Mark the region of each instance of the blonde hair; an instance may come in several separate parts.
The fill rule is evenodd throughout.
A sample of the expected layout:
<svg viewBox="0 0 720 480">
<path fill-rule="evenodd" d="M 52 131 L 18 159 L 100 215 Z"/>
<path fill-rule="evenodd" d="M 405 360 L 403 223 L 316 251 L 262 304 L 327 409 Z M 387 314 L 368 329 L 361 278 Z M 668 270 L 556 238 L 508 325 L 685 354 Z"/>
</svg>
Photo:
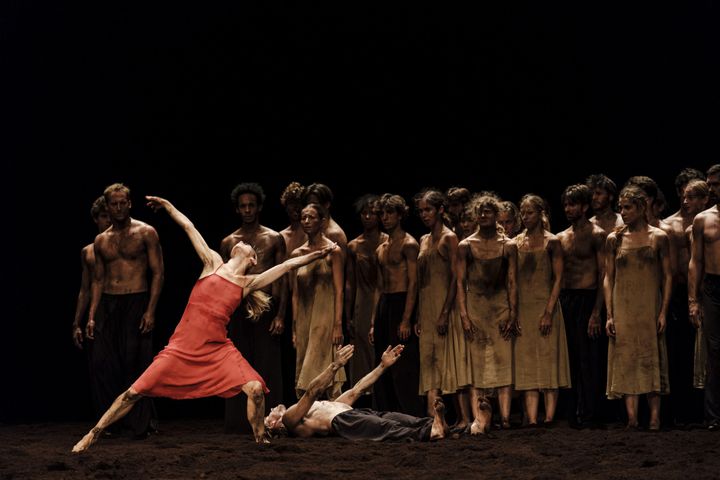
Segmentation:
<svg viewBox="0 0 720 480">
<path fill-rule="evenodd" d="M 243 297 L 243 304 L 248 318 L 254 322 L 258 322 L 262 314 L 270 310 L 272 300 L 270 295 L 260 290 L 254 290 Z"/>
<path fill-rule="evenodd" d="M 130 190 L 127 186 L 122 183 L 115 183 L 110 185 L 104 190 L 103 195 L 106 201 L 109 202 L 111 194 L 117 192 L 124 192 L 128 200 L 130 200 Z"/>
<path fill-rule="evenodd" d="M 519 205 L 521 208 L 523 204 L 527 203 L 533 208 L 540 213 L 541 219 L 541 223 L 544 230 L 551 231 L 550 220 L 548 211 L 547 204 L 543 198 L 535 194 L 529 193 L 522 197 Z"/>
<path fill-rule="evenodd" d="M 549 217 L 547 211 L 547 205 L 544 199 L 538 195 L 530 193 L 523 195 L 519 203 L 521 209 L 524 204 L 527 204 L 540 213 L 542 230 L 550 231 L 550 226 Z M 529 239 L 528 228 L 526 226 L 515 238 L 518 248 L 522 248 Z"/>
</svg>

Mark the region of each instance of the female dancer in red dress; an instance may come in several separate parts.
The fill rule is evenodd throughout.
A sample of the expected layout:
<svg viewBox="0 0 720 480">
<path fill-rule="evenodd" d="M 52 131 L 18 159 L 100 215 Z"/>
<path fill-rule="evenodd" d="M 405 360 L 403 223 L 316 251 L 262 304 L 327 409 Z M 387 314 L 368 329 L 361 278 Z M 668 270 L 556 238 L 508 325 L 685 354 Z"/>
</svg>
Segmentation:
<svg viewBox="0 0 720 480">
<path fill-rule="evenodd" d="M 244 299 L 250 317 L 257 317 L 269 307 L 268 298 L 260 289 L 276 280 L 286 273 L 325 256 L 335 248 L 335 244 L 302 256 L 291 258 L 257 275 L 245 275 L 246 271 L 257 262 L 256 253 L 250 245 L 240 242 L 232 248 L 228 262 L 224 263 L 218 253 L 210 249 L 191 221 L 168 201 L 159 197 L 147 196 L 148 205 L 156 211 L 163 209 L 184 229 L 203 263 L 203 270 L 191 293 L 185 311 L 168 344 L 155 358 L 152 363 L 130 388 L 119 396 L 95 426 L 73 447 L 73 452 L 84 452 L 95 442 L 103 430 L 127 414 L 142 396 L 162 396 L 177 399 L 188 399 L 216 395 L 227 398 L 243 392 L 248 395 L 247 414 L 257 443 L 267 442 L 263 423 L 265 383 L 227 337 L 226 325 L 231 315 Z"/>
</svg>

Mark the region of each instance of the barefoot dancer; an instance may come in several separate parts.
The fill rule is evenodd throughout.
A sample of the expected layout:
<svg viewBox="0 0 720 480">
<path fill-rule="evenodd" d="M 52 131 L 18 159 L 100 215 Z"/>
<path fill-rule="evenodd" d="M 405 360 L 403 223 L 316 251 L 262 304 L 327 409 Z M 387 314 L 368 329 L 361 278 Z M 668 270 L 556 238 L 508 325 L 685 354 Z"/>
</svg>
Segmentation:
<svg viewBox="0 0 720 480">
<path fill-rule="evenodd" d="M 333 382 L 336 372 L 342 368 L 352 356 L 354 348 L 351 344 L 337 350 L 335 360 L 319 375 L 313 380 L 299 401 L 288 409 L 283 405 L 276 406 L 265 419 L 265 426 L 272 432 L 279 433 L 285 431 L 298 437 L 322 436 L 332 434 L 351 440 L 396 441 L 403 440 L 430 441 L 445 438 L 449 430 L 444 418 L 445 408 L 440 397 L 435 400 L 433 418 L 420 418 L 396 412 L 380 412 L 367 409 L 357 409 L 352 407 L 353 403 L 371 388 L 384 371 L 397 361 L 403 350 L 403 345 L 398 345 L 392 348 L 388 346 L 381 358 L 380 364 L 335 401 L 316 401 Z"/>
<path fill-rule="evenodd" d="M 233 312 L 244 299 L 250 316 L 256 317 L 268 309 L 268 297 L 260 292 L 262 288 L 281 277 L 285 273 L 323 257 L 335 249 L 335 244 L 308 254 L 289 259 L 257 275 L 245 274 L 257 261 L 256 253 L 249 245 L 241 241 L 232 248 L 229 259 L 225 264 L 218 253 L 210 249 L 189 219 L 166 200 L 158 197 L 148 196 L 148 205 L 155 210 L 164 209 L 186 232 L 203 263 L 203 270 L 191 293 L 185 312 L 166 348 L 157 355 L 150 366 L 130 388 L 119 396 L 101 418 L 95 427 L 74 446 L 73 452 L 82 452 L 95 442 L 104 429 L 127 414 L 139 399 L 145 396 L 162 396 L 178 399 L 187 399 L 216 395 L 226 398 L 234 396 L 243 391 L 250 399 L 247 409 L 248 419 L 253 429 L 256 442 L 264 442 L 264 397 L 263 392 L 267 390 L 262 379 L 243 357 L 227 337 L 226 326 Z"/>
<path fill-rule="evenodd" d="M 628 428 L 638 427 L 638 397 L 646 393 L 650 410 L 650 430 L 660 430 L 660 395 L 669 393 L 664 331 L 672 281 L 669 254 L 669 240 L 665 232 L 648 224 L 646 213 L 650 205 L 646 194 L 638 187 L 632 185 L 624 188 L 619 195 L 620 209 L 625 225 L 622 229 L 609 235 L 606 244 L 606 273 L 604 281 L 604 294 L 607 310 L 606 332 L 610 338 L 608 356 L 607 393 L 609 399 L 624 398 L 628 420 Z"/>
</svg>

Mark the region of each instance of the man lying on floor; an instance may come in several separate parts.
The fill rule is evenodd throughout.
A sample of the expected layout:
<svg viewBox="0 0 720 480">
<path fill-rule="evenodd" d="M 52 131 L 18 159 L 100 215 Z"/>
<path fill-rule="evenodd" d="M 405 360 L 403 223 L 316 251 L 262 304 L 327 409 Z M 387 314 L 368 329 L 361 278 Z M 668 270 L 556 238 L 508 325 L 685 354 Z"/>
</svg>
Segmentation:
<svg viewBox="0 0 720 480">
<path fill-rule="evenodd" d="M 383 372 L 397 361 L 403 350 L 402 344 L 385 350 L 378 366 L 356 383 L 354 387 L 344 393 L 334 401 L 321 401 L 317 400 L 333 381 L 336 372 L 346 364 L 353 354 L 353 345 L 347 345 L 337 350 L 334 361 L 310 383 L 309 387 L 297 403 L 286 409 L 282 404 L 275 407 L 265 419 L 265 426 L 268 431 L 276 434 L 285 431 L 291 435 L 302 437 L 334 435 L 353 440 L 395 441 L 402 440 L 429 441 L 445 438 L 449 430 L 444 418 L 445 407 L 441 399 L 435 400 L 433 417 L 419 418 L 395 412 L 379 412 L 369 409 L 357 409 L 352 407 L 353 403 L 376 382 Z"/>
</svg>

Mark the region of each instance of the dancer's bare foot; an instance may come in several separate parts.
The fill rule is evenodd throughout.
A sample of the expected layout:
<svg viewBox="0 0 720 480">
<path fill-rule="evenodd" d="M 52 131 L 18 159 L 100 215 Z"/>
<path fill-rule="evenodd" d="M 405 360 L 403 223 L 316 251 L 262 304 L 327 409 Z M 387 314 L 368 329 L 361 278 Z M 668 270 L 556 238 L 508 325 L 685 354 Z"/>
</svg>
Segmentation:
<svg viewBox="0 0 720 480">
<path fill-rule="evenodd" d="M 72 453 L 81 453 L 87 450 L 91 445 L 97 441 L 97 439 L 101 432 L 100 430 L 94 428 L 84 436 L 80 441 L 76 443 L 72 450 Z"/>
<path fill-rule="evenodd" d="M 257 437 L 255 437 L 255 442 L 258 444 L 269 444 L 271 443 L 268 437 L 264 435 L 263 436 Z"/>
<path fill-rule="evenodd" d="M 433 440 L 438 440 L 447 437 L 449 434 L 450 429 L 445 420 L 445 406 L 441 398 L 436 398 L 433 405 L 434 416 L 430 439 Z"/>
<path fill-rule="evenodd" d="M 492 407 L 488 400 L 483 396 L 478 397 L 478 408 L 480 415 L 475 419 L 471 425 L 470 430 L 471 435 L 477 435 L 489 433 L 492 416 Z"/>
</svg>

